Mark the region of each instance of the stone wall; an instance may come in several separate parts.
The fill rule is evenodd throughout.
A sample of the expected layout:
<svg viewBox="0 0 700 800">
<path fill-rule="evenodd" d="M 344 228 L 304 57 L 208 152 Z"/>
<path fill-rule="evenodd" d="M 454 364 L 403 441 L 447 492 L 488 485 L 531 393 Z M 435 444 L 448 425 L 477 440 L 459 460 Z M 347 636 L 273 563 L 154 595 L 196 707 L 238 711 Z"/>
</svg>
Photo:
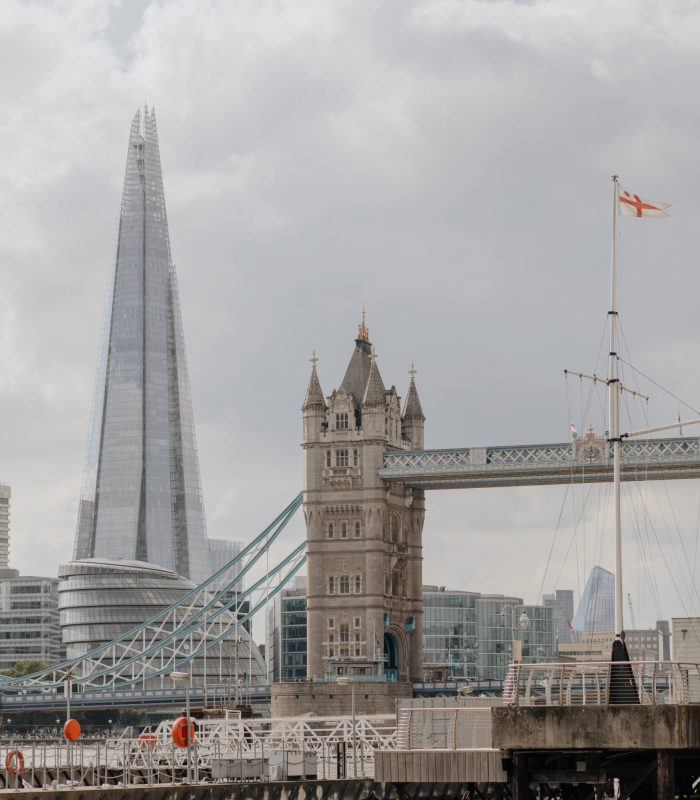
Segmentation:
<svg viewBox="0 0 700 800">
<path fill-rule="evenodd" d="M 289 717 L 312 713 L 318 716 L 342 716 L 351 714 L 351 701 L 352 685 L 345 685 L 332 682 L 295 682 L 272 684 L 272 717 Z M 355 692 L 355 709 L 357 715 L 395 714 L 398 700 L 412 696 L 412 686 L 410 682 L 375 682 L 358 680 L 354 682 Z"/>
</svg>

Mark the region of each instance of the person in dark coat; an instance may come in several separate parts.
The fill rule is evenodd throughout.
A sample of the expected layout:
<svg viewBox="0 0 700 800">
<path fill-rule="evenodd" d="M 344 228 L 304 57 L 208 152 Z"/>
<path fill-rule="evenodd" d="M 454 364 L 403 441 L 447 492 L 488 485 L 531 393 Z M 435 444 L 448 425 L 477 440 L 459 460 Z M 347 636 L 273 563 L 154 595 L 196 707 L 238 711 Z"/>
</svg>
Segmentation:
<svg viewBox="0 0 700 800">
<path fill-rule="evenodd" d="M 639 696 L 636 682 L 630 662 L 628 651 L 624 639 L 624 632 L 616 636 L 612 646 L 611 662 L 609 674 L 609 685 L 608 700 L 609 704 L 640 704 Z"/>
</svg>

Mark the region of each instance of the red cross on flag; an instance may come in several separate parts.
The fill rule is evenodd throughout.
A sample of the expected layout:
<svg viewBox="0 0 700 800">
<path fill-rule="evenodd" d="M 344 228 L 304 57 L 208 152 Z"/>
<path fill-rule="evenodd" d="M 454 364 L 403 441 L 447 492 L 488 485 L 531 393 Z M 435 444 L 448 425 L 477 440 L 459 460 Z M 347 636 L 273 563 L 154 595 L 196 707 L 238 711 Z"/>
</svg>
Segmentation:
<svg viewBox="0 0 700 800">
<path fill-rule="evenodd" d="M 623 215 L 639 217 L 648 217 L 667 218 L 669 215 L 663 210 L 669 207 L 669 204 L 661 202 L 654 202 L 643 200 L 637 195 L 619 186 L 618 205 L 619 214 Z"/>
</svg>

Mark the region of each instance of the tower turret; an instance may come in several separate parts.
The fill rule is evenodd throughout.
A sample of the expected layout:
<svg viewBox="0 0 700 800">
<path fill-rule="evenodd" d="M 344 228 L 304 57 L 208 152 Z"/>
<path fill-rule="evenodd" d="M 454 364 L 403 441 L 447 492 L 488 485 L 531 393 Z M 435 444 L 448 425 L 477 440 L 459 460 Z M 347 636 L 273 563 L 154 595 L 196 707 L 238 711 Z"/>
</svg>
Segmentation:
<svg viewBox="0 0 700 800">
<path fill-rule="evenodd" d="M 424 426 L 425 420 L 415 383 L 415 377 L 416 371 L 413 363 L 409 371 L 410 379 L 409 389 L 407 393 L 401 418 L 403 437 L 410 442 L 411 449 L 416 450 L 420 450 L 424 448 Z"/>
</svg>

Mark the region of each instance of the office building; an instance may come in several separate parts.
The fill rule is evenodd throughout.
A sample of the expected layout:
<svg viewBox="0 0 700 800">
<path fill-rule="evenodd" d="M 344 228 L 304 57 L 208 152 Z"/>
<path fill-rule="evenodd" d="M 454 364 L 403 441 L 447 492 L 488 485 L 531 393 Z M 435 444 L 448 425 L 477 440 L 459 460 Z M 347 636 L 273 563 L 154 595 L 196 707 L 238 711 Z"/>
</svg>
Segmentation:
<svg viewBox="0 0 700 800">
<path fill-rule="evenodd" d="M 454 680 L 464 678 L 476 678 L 478 673 L 478 621 L 477 606 L 479 593 L 448 590 L 444 587 L 432 586 L 423 586 L 424 625 L 424 661 L 425 679 L 431 681 Z"/>
<path fill-rule="evenodd" d="M 554 593 L 543 595 L 542 599 L 544 607 L 552 607 L 554 610 L 554 618 L 557 643 L 562 644 L 572 642 L 572 621 L 574 614 L 574 594 L 573 590 L 567 589 L 557 589 Z"/>
<path fill-rule="evenodd" d="M 11 489 L 9 485 L 0 484 L 0 570 L 8 569 L 9 565 L 9 528 L 10 506 Z"/>
<path fill-rule="evenodd" d="M 21 576 L 17 570 L 5 568 L 0 571 L 0 672 L 6 672 L 19 662 L 35 660 L 51 665 L 60 662 L 63 657 L 63 648 L 60 635 L 58 601 L 58 579 L 35 576 Z"/>
<path fill-rule="evenodd" d="M 654 628 L 650 629 L 631 629 L 625 628 L 625 643 L 627 647 L 630 660 L 635 661 L 659 661 L 659 641 L 660 635 L 658 629 Z"/>
<path fill-rule="evenodd" d="M 700 617 L 674 617 L 671 621 L 671 629 L 673 661 L 686 662 L 696 664 L 700 663 Z"/>
<path fill-rule="evenodd" d="M 59 602 L 61 630 L 68 658 L 78 658 L 94 648 L 104 645 L 145 621 L 178 600 L 194 588 L 193 583 L 172 571 L 142 562 L 95 558 L 76 561 L 60 567 Z M 236 634 L 208 649 L 206 663 L 203 656 L 193 659 L 187 670 L 193 675 L 193 685 L 204 685 L 205 668 L 208 685 L 229 683 L 240 665 L 239 677 L 252 684 L 263 683 L 265 678 L 264 664 L 257 648 L 246 631 L 239 627 Z M 166 674 L 146 679 L 147 689 L 171 685 Z M 232 613 L 223 612 L 222 625 L 230 625 L 234 618 Z M 166 637 L 171 631 L 164 624 L 161 636 Z"/>
<path fill-rule="evenodd" d="M 523 598 L 494 594 L 482 595 L 477 599 L 478 621 L 478 676 L 480 680 L 503 680 L 508 665 L 515 659 L 524 663 L 549 662 L 556 660 L 556 647 L 554 621 L 554 609 L 550 607 L 523 604 Z"/>
<path fill-rule="evenodd" d="M 573 629 L 577 634 L 615 631 L 615 575 L 599 566 L 594 566 L 590 572 L 572 622 Z"/>
<path fill-rule="evenodd" d="M 266 624 L 266 645 L 267 677 L 269 683 L 305 680 L 307 672 L 307 585 L 305 576 L 297 576 L 275 596 L 273 604 L 268 610 Z"/>
<path fill-rule="evenodd" d="M 134 116 L 130 133 L 118 231 L 116 261 L 110 283 L 103 336 L 99 354 L 88 446 L 74 551 L 74 559 L 98 558 L 146 561 L 199 583 L 210 574 L 209 556 L 177 282 L 171 252 L 154 110 L 145 109 Z"/>
</svg>

